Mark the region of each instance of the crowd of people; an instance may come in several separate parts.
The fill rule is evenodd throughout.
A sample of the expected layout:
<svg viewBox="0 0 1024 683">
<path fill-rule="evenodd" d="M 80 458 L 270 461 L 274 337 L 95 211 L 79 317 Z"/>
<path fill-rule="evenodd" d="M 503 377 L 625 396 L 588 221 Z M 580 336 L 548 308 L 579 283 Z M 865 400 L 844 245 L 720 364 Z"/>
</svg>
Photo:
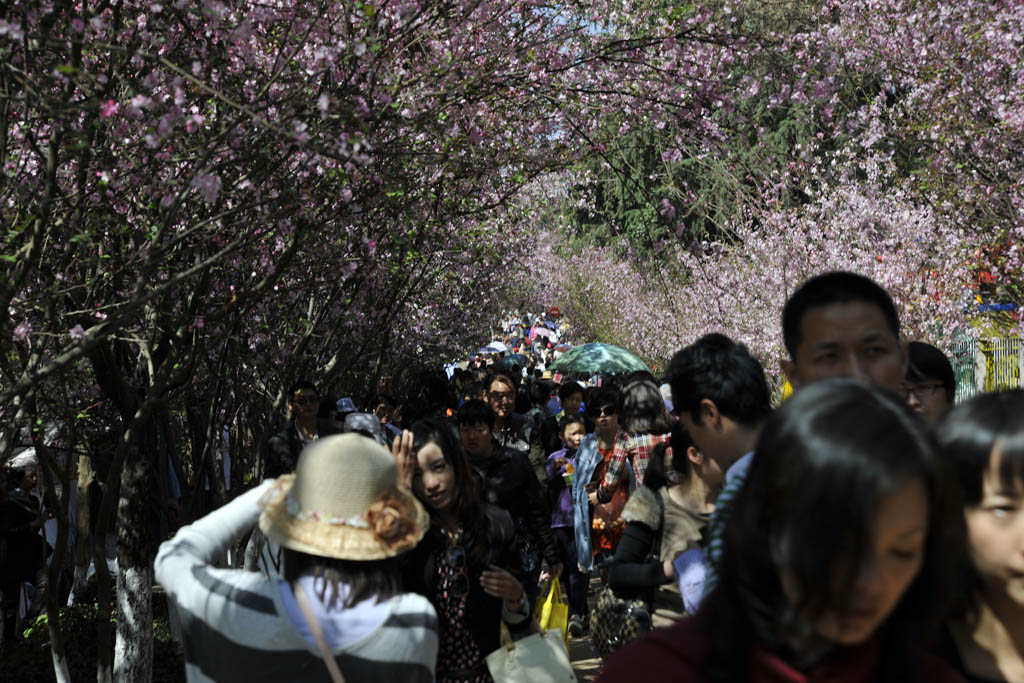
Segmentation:
<svg viewBox="0 0 1024 683">
<path fill-rule="evenodd" d="M 948 358 L 932 345 L 903 340 L 897 309 L 882 286 L 856 273 L 829 272 L 810 279 L 792 294 L 780 315 L 787 356 L 782 369 L 795 392 L 774 407 L 763 367 L 741 342 L 711 333 L 678 350 L 661 379 L 642 371 L 622 377 L 561 375 L 546 368 L 545 353 L 522 365 L 480 359 L 450 376 L 424 376 L 412 398 L 400 403 L 385 393 L 337 419 L 309 381 L 298 383 L 287 392 L 292 419 L 269 443 L 263 484 L 185 528 L 161 546 L 154 569 L 176 608 L 189 680 L 358 680 L 484 682 L 495 680 L 488 654 L 535 631 L 534 612 L 544 586 L 557 577 L 566 591 L 568 636 L 590 638 L 603 661 L 599 681 L 1022 681 L 1024 673 L 1024 391 L 982 395 L 954 407 L 955 379 Z M 215 567 L 215 558 L 255 524 L 281 563 L 251 571 Z M 664 605 L 680 619 L 653 619 Z"/>
</svg>

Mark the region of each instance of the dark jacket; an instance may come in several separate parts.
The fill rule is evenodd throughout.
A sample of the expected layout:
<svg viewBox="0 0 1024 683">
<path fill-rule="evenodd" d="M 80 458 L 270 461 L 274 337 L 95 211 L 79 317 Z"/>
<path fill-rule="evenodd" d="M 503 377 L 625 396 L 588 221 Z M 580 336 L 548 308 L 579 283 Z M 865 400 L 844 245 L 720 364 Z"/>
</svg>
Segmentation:
<svg viewBox="0 0 1024 683">
<path fill-rule="evenodd" d="M 607 582 L 617 596 L 627 599 L 643 599 L 650 603 L 657 587 L 670 581 L 665 576 L 660 554 L 661 528 L 664 522 L 664 516 L 659 494 L 642 486 L 636 488 L 623 509 L 622 518 L 626 522 L 623 535 L 616 549 L 613 562 L 608 567 Z"/>
<path fill-rule="evenodd" d="M 290 420 L 284 428 L 268 440 L 268 450 L 264 468 L 264 478 L 269 479 L 293 472 L 299 455 L 303 447 L 302 441 L 295 426 L 294 420 Z M 317 421 L 318 438 L 343 432 L 342 427 L 334 420 L 319 417 Z"/>
<path fill-rule="evenodd" d="M 494 437 L 498 444 L 505 448 L 522 452 L 526 456 L 542 489 L 546 488 L 546 455 L 541 439 L 541 433 L 540 424 L 524 415 L 517 413 L 512 413 L 507 416 L 503 429 L 494 432 Z"/>
<path fill-rule="evenodd" d="M 710 644 L 703 630 L 701 616 L 686 617 L 670 627 L 656 630 L 618 650 L 605 664 L 597 678 L 598 683 L 673 681 L 700 683 L 708 681 L 705 666 Z M 837 648 L 807 672 L 799 672 L 775 655 L 755 645 L 749 653 L 736 652 L 736 657 L 746 657 L 749 662 L 749 675 L 743 679 L 756 683 L 806 683 L 826 681 L 830 683 L 869 683 L 877 679 L 881 637 L 876 636 L 861 645 Z M 910 662 L 916 676 L 911 679 L 925 683 L 963 683 L 963 678 L 939 658 L 914 648 L 910 653 Z"/>
<path fill-rule="evenodd" d="M 545 494 L 530 463 L 522 452 L 495 446 L 490 457 L 485 459 L 471 459 L 471 464 L 482 480 L 485 501 L 507 511 L 515 525 L 518 540 L 526 553 L 534 551 L 551 565 L 559 563 L 559 555 L 550 526 L 550 511 Z M 522 567 L 527 575 L 537 575 L 540 569 L 539 560 L 534 568 Z"/>
<path fill-rule="evenodd" d="M 480 652 L 485 656 L 499 647 L 500 633 L 500 621 L 502 617 L 502 599 L 487 595 L 480 583 L 480 576 L 490 563 L 505 569 L 523 583 L 527 579 L 519 569 L 519 549 L 516 542 L 514 525 L 507 512 L 490 504 L 486 509 L 484 533 L 488 550 L 484 561 L 473 561 L 471 552 L 467 551 L 468 563 L 469 591 L 466 599 L 464 617 L 468 632 L 473 635 Z M 432 527 L 417 546 L 408 555 L 408 559 L 404 564 L 404 589 L 424 595 L 436 606 L 437 602 L 435 579 L 437 564 L 449 545 L 439 530 Z M 449 626 L 439 612 L 439 627 L 442 633 Z"/>
</svg>

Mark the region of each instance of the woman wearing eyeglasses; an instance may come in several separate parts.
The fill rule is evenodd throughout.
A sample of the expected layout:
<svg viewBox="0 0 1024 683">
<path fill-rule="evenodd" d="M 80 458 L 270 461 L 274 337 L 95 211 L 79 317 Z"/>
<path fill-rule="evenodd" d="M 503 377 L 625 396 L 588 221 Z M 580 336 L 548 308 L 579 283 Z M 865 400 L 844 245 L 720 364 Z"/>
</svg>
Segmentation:
<svg viewBox="0 0 1024 683">
<path fill-rule="evenodd" d="M 520 567 L 514 527 L 508 513 L 483 501 L 471 468 L 451 428 L 441 420 L 427 419 L 415 424 L 412 432 L 405 431 L 393 448 L 400 474 L 429 512 L 432 524 L 425 537 L 411 554 L 406 571 L 407 588 L 425 595 L 436 608 L 440 625 L 440 640 L 436 680 L 442 683 L 487 683 L 492 681 L 484 657 L 499 647 L 501 619 L 512 626 L 528 619 L 529 611 L 521 576 L 514 575 L 508 569 Z"/>
</svg>

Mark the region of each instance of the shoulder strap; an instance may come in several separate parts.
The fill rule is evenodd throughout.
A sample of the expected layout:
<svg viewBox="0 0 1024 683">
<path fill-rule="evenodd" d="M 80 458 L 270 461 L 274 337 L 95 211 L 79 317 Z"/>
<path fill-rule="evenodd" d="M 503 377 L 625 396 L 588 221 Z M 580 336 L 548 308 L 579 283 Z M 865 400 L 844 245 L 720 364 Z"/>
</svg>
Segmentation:
<svg viewBox="0 0 1024 683">
<path fill-rule="evenodd" d="M 659 508 L 659 523 L 655 538 L 652 544 L 648 560 L 656 558 L 660 558 L 660 552 L 664 529 L 664 517 L 665 507 L 661 489 L 655 495 Z"/>
<path fill-rule="evenodd" d="M 334 683 L 346 683 L 337 664 L 328 647 L 321 628 L 317 619 L 313 613 L 309 600 L 304 590 L 298 583 L 294 582 L 291 587 L 301 610 L 308 624 L 320 651 L 320 655 L 324 661 Z"/>
</svg>

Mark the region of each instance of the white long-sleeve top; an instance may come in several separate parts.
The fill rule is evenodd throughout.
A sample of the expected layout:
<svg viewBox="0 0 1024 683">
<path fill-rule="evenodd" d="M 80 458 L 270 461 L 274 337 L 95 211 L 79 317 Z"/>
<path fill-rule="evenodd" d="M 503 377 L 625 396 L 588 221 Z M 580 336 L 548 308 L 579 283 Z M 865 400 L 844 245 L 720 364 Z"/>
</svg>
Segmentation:
<svg viewBox="0 0 1024 683">
<path fill-rule="evenodd" d="M 272 482 L 267 482 L 181 530 L 161 546 L 155 562 L 155 578 L 166 590 L 179 619 L 189 682 L 224 681 L 312 681 L 330 683 L 330 676 L 288 583 L 251 571 L 213 568 L 211 560 L 256 523 L 260 514 L 257 502 Z M 434 678 L 438 645 L 436 612 L 425 597 L 404 593 L 376 605 L 371 599 L 347 608 L 326 608 L 311 590 L 312 579 L 304 577 L 298 583 L 307 592 L 331 650 L 347 681 L 401 681 L 430 683 Z"/>
</svg>

